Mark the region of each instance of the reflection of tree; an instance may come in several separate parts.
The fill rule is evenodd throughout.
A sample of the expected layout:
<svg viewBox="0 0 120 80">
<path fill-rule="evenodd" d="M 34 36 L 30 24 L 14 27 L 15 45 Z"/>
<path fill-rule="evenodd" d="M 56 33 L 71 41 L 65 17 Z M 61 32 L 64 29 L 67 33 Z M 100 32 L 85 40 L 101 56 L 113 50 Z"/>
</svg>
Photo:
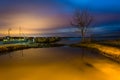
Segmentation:
<svg viewBox="0 0 120 80">
<path fill-rule="evenodd" d="M 85 61 L 84 60 L 85 49 L 83 48 L 81 48 L 81 52 L 82 52 L 81 56 L 81 60 Z"/>
<path fill-rule="evenodd" d="M 12 58 L 12 53 L 8 53 L 10 58 Z"/>
<path fill-rule="evenodd" d="M 10 52 L 9 54 L 8 52 L 8 56 L 11 58 L 14 56 L 12 54 L 14 53 Z M 24 51 L 22 50 L 20 50 L 20 53 L 23 58 L 24 55 Z"/>
<path fill-rule="evenodd" d="M 21 50 L 21 54 L 23 58 L 24 55 L 23 50 Z"/>
</svg>

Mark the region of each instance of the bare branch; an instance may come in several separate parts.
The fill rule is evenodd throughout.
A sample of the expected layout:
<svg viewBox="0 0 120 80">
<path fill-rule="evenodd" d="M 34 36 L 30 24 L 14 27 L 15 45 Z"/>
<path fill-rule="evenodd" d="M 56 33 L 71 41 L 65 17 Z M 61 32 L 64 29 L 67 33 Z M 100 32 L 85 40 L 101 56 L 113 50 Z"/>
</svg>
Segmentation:
<svg viewBox="0 0 120 80">
<path fill-rule="evenodd" d="M 87 10 L 83 11 L 82 11 L 79 10 L 75 11 L 73 19 L 71 22 L 71 25 L 78 28 L 80 31 L 82 38 L 84 38 L 86 33 L 89 28 L 87 27 L 90 27 L 91 22 L 92 24 L 93 18 L 90 14 L 89 14 Z"/>
</svg>

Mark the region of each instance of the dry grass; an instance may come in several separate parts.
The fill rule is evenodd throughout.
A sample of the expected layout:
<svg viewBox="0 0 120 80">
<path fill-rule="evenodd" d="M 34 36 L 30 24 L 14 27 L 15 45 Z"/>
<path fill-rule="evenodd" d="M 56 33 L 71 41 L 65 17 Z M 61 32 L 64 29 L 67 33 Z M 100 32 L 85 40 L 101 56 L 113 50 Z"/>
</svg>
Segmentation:
<svg viewBox="0 0 120 80">
<path fill-rule="evenodd" d="M 5 45 L 1 45 L 0 48 L 0 53 L 8 52 L 18 50 L 25 49 L 29 48 L 29 46 L 24 44 L 9 44 Z"/>
<path fill-rule="evenodd" d="M 120 62 L 120 49 L 115 47 L 103 45 L 94 43 L 91 43 L 87 44 L 77 44 L 73 46 L 82 47 L 93 49 L 96 50 L 100 52 L 104 55 L 113 59 Z"/>
<path fill-rule="evenodd" d="M 97 42 L 100 44 L 106 45 L 114 47 L 120 48 L 120 40 L 108 40 L 110 41 L 105 41 Z"/>
<path fill-rule="evenodd" d="M 120 49 L 113 47 L 106 46 L 98 44 L 86 44 L 88 45 L 84 44 L 86 45 L 82 44 L 82 46 L 86 46 L 91 48 L 95 48 L 105 53 L 117 55 L 120 55 Z"/>
</svg>

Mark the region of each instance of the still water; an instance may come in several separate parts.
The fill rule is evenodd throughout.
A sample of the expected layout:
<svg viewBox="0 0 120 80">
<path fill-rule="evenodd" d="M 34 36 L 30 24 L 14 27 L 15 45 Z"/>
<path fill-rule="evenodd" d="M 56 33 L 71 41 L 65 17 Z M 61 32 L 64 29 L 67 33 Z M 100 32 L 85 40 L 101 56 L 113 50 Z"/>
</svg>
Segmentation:
<svg viewBox="0 0 120 80">
<path fill-rule="evenodd" d="M 13 52 L 5 54 L 0 56 L 0 80 L 120 80 L 120 65 L 117 63 L 93 51 L 88 50 L 79 48 L 61 47 L 57 48 L 42 48 L 30 49 L 18 51 Z"/>
</svg>

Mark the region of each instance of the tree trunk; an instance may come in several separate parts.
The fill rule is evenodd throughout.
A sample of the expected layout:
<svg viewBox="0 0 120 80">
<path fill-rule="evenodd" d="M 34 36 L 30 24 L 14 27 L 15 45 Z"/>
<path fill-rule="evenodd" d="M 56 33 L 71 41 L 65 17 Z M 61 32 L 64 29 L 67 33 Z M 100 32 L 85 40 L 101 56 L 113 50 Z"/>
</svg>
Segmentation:
<svg viewBox="0 0 120 80">
<path fill-rule="evenodd" d="M 85 34 L 83 29 L 81 32 L 81 38 L 82 36 L 81 42 L 85 42 Z"/>
</svg>

